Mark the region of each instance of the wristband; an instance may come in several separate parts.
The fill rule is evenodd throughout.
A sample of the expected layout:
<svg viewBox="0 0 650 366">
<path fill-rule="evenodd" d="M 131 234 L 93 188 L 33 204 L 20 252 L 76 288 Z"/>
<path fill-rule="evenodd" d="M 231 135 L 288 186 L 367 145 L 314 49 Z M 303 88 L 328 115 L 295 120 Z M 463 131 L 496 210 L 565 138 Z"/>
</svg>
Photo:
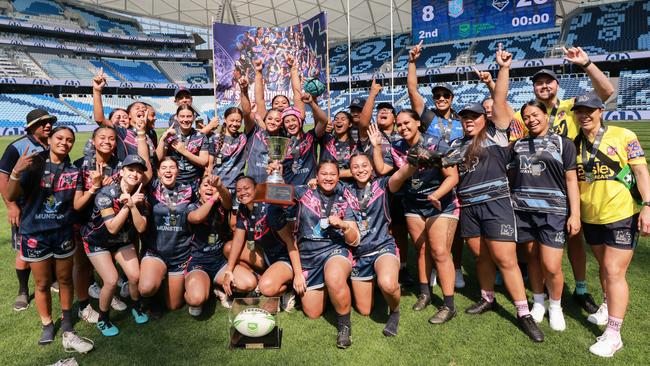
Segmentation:
<svg viewBox="0 0 650 366">
<path fill-rule="evenodd" d="M 89 193 L 93 195 L 96 194 L 97 190 L 97 188 L 96 190 L 93 186 L 92 188 L 88 190 Z"/>
<path fill-rule="evenodd" d="M 650 207 L 650 201 L 644 201 L 641 203 L 642 206 L 646 206 Z"/>
<path fill-rule="evenodd" d="M 9 177 L 10 180 L 19 181 L 20 179 L 20 178 L 14 175 L 13 172 L 12 172 Z"/>
<path fill-rule="evenodd" d="M 582 68 L 585 69 L 592 64 L 592 61 L 590 60 L 589 59 L 586 63 L 581 65 Z"/>
</svg>

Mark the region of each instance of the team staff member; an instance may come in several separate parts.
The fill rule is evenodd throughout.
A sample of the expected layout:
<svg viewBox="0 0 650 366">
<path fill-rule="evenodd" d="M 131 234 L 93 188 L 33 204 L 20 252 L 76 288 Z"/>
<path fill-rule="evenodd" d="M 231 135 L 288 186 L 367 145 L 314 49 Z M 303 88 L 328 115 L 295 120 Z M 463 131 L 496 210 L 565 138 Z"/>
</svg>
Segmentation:
<svg viewBox="0 0 650 366">
<path fill-rule="evenodd" d="M 604 357 L 612 357 L 623 345 L 620 332 L 629 299 L 629 291 L 626 279 L 626 273 L 638 241 L 638 234 L 646 235 L 650 234 L 650 179 L 644 152 L 639 141 L 634 133 L 624 128 L 603 125 L 602 118 L 604 105 L 596 94 L 591 93 L 577 98 L 573 108 L 577 120 L 580 124 L 581 131 L 576 140 L 581 209 L 584 235 L 600 266 L 600 276 L 605 299 L 597 312 L 588 318 L 592 322 L 607 326 L 605 331 L 590 348 L 591 353 Z M 636 186 L 628 187 L 636 179 Z M 635 196 L 642 204 L 638 206 Z"/>
<path fill-rule="evenodd" d="M 187 219 L 189 208 L 193 195 L 191 186 L 177 183 L 178 167 L 175 159 L 167 156 L 161 159 L 158 171 L 158 178 L 153 181 L 148 200 L 152 211 L 148 220 L 149 224 L 143 240 L 146 249 L 141 264 L 140 282 L 138 288 L 141 295 L 146 298 L 152 297 L 158 293 L 164 279 L 167 279 L 166 291 L 163 295 L 168 309 L 175 310 L 183 306 L 184 290 L 184 272 L 189 259 L 191 234 Z M 154 302 L 152 311 L 158 316 L 158 303 Z"/>
<path fill-rule="evenodd" d="M 29 262 L 36 283 L 35 300 L 43 328 L 39 344 L 46 345 L 54 341 L 55 329 L 52 319 L 50 286 L 52 281 L 52 262 L 54 261 L 56 275 L 60 290 L 59 294 L 62 312 L 61 328 L 63 332 L 63 345 L 65 349 L 72 349 L 84 353 L 93 349 L 93 343 L 76 335 L 73 328 L 72 319 L 73 287 L 72 278 L 74 246 L 72 240 L 73 202 L 79 170 L 70 163 L 69 154 L 75 139 L 74 133 L 70 128 L 62 126 L 53 129 L 48 140 L 50 150 L 37 153 L 31 153 L 25 149 L 12 170 L 8 186 L 7 197 L 10 201 L 23 200 L 19 232 L 22 259 Z"/>
<path fill-rule="evenodd" d="M 337 325 L 338 334 L 336 343 L 338 348 L 348 348 L 351 344 L 351 324 L 350 320 L 351 302 L 350 288 L 347 283 L 352 267 L 352 255 L 349 248 L 357 246 L 360 238 L 357 222 L 351 207 L 353 198 L 349 190 L 339 183 L 338 166 L 335 162 L 325 161 L 318 164 L 317 175 L 317 186 L 313 189 L 306 186 L 297 186 L 295 197 L 298 202 L 298 209 L 294 235 L 300 255 L 300 268 L 294 268 L 294 273 L 301 275 L 300 282 L 306 283 L 298 292 L 301 298 L 303 311 L 307 317 L 314 319 L 321 316 L 326 306 L 326 296 L 328 296 L 333 305 L 338 318 Z"/>
<path fill-rule="evenodd" d="M 561 100 L 557 96 L 559 84 L 557 76 L 552 70 L 542 69 L 532 76 L 533 88 L 536 100 L 544 104 L 550 119 L 549 124 L 553 132 L 571 139 L 575 139 L 579 131 L 579 124 L 572 109 L 574 102 L 574 98 Z M 569 238 L 568 245 L 568 255 L 576 283 L 576 287 L 573 295 L 574 299 L 586 312 L 590 314 L 598 310 L 592 296 L 587 292 L 586 277 L 586 255 L 581 235 Z M 565 60 L 577 66 L 581 67 L 591 80 L 596 95 L 604 102 L 614 93 L 614 88 L 606 75 L 594 64 L 590 60 L 588 54 L 579 47 L 573 47 L 568 49 L 564 48 Z M 527 130 L 519 111 L 511 124 L 511 132 L 510 137 L 511 141 L 527 136 Z"/>
<path fill-rule="evenodd" d="M 25 135 L 12 142 L 5 150 L 0 161 L 0 192 L 7 208 L 7 213 L 12 235 L 12 247 L 16 251 L 15 262 L 16 275 L 18 280 L 18 292 L 12 308 L 16 311 L 21 311 L 29 308 L 29 285 L 30 265 L 20 257 L 20 246 L 17 233 L 20 225 L 21 207 L 21 199 L 14 202 L 7 199 L 7 187 L 10 174 L 19 158 L 26 151 L 30 154 L 43 151 L 48 149 L 48 141 L 53 125 L 58 118 L 41 109 L 36 109 L 29 112 L 26 117 Z"/>
<path fill-rule="evenodd" d="M 83 227 L 81 231 L 85 253 L 103 281 L 99 299 L 99 315 L 97 327 L 104 336 L 116 336 L 120 330 L 110 321 L 109 308 L 117 287 L 118 273 L 113 261 L 117 261 L 127 277 L 129 293 L 133 304 L 131 312 L 137 325 L 148 322 L 148 317 L 143 311 L 138 290 L 138 285 L 140 273 L 138 257 L 134 244 L 138 239 L 138 235 L 145 233 L 147 226 L 147 214 L 145 196 L 142 192 L 143 185 L 148 183 L 149 178 L 145 175 L 147 163 L 137 155 L 130 155 L 125 158 L 119 171 L 121 178 L 104 186 L 96 192 L 104 168 L 98 163 L 97 170 L 92 174 L 94 186 L 83 194 L 95 198 L 90 219 Z"/>
</svg>

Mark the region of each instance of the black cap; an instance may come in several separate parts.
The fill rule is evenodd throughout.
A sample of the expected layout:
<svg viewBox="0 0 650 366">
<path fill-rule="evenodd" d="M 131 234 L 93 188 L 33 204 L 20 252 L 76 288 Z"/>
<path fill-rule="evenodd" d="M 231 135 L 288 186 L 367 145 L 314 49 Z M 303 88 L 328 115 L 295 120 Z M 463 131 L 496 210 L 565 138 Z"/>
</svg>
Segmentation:
<svg viewBox="0 0 650 366">
<path fill-rule="evenodd" d="M 385 109 L 390 109 L 394 112 L 395 112 L 395 108 L 394 107 L 391 103 L 387 102 L 381 102 L 377 105 L 376 109 L 378 110 Z"/>
<path fill-rule="evenodd" d="M 123 167 L 135 165 L 139 165 L 144 169 L 142 170 L 147 170 L 147 168 L 145 160 L 141 157 L 138 155 L 132 154 L 126 156 L 122 164 Z"/>
<path fill-rule="evenodd" d="M 355 108 L 363 109 L 364 106 L 366 102 L 366 99 L 362 98 L 353 98 L 349 106 L 350 109 Z"/>
<path fill-rule="evenodd" d="M 537 71 L 531 78 L 534 83 L 538 77 L 539 78 L 541 76 L 549 76 L 553 79 L 559 82 L 557 75 L 555 72 L 549 69 L 542 69 L 538 71 Z"/>
<path fill-rule="evenodd" d="M 185 93 L 189 96 L 191 97 L 192 95 L 189 89 L 186 88 L 181 86 L 180 88 L 175 91 L 174 98 L 177 99 L 179 98 L 179 94 Z"/>
<path fill-rule="evenodd" d="M 603 109 L 605 106 L 601 99 L 596 93 L 592 91 L 584 95 L 579 96 L 575 98 L 575 102 L 573 107 L 571 109 L 572 111 L 579 107 L 584 107 L 596 109 Z"/>
<path fill-rule="evenodd" d="M 42 109 L 34 109 L 27 114 L 26 119 L 26 129 L 37 123 L 45 121 L 49 121 L 53 124 L 57 122 L 57 117 L 51 115 L 46 111 Z"/>
<path fill-rule="evenodd" d="M 438 89 L 442 89 L 446 90 L 453 96 L 454 94 L 453 92 L 453 88 L 450 84 L 446 83 L 440 83 L 434 85 L 431 90 L 435 95 L 435 90 Z"/>
<path fill-rule="evenodd" d="M 458 113 L 458 115 L 462 115 L 465 112 L 472 112 L 480 114 L 485 114 L 486 112 L 484 108 L 481 103 L 471 103 L 469 104 L 464 106 Z"/>
</svg>

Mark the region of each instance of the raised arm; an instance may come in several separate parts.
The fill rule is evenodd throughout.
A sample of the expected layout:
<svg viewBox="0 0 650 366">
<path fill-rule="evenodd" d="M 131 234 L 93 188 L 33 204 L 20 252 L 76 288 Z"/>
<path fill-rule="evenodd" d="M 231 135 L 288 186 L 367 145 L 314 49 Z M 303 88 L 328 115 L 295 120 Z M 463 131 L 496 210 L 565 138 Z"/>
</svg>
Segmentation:
<svg viewBox="0 0 650 366">
<path fill-rule="evenodd" d="M 300 76 L 298 68 L 298 62 L 296 61 L 294 55 L 288 55 L 286 60 L 288 65 L 290 66 L 290 74 L 291 86 L 293 94 L 294 103 L 294 107 L 300 111 L 301 111 L 303 119 L 305 118 L 306 114 L 305 107 L 305 103 L 302 99 L 302 85 Z"/>
<path fill-rule="evenodd" d="M 419 57 L 421 53 L 422 41 L 418 45 L 414 46 L 409 52 L 408 66 L 407 81 L 407 85 L 408 93 L 412 108 L 414 110 L 420 115 L 424 112 L 425 104 L 423 97 L 419 94 L 418 87 L 416 69 L 416 61 Z"/>
<path fill-rule="evenodd" d="M 255 72 L 255 85 L 254 90 L 256 107 L 259 115 L 264 116 L 266 113 L 266 103 L 264 95 L 264 91 L 265 87 L 263 73 L 263 67 L 264 67 L 262 59 L 258 59 L 253 61 Z"/>
<path fill-rule="evenodd" d="M 359 122 L 358 127 L 361 134 L 361 131 L 366 132 L 371 123 L 372 115 L 375 104 L 376 97 L 381 91 L 383 87 L 379 84 L 375 82 L 377 81 L 373 78 L 368 97 L 359 117 Z"/>
<path fill-rule="evenodd" d="M 404 183 L 417 171 L 416 167 L 410 164 L 405 164 L 392 175 L 389 180 L 388 185 L 389 189 L 393 194 L 399 191 Z"/>
<path fill-rule="evenodd" d="M 312 95 L 307 93 L 302 93 L 302 99 L 305 104 L 309 105 L 312 111 L 314 118 L 316 137 L 321 138 L 325 132 L 328 122 L 328 117 L 325 111 L 320 108 Z"/>
<path fill-rule="evenodd" d="M 104 114 L 102 98 L 102 91 L 106 84 L 106 76 L 103 71 L 103 68 L 99 68 L 97 72 L 92 81 L 93 93 L 93 118 L 95 122 L 99 125 L 106 125 L 112 127 L 114 127 L 111 121 L 105 118 Z"/>
<path fill-rule="evenodd" d="M 473 69 L 477 75 L 481 82 L 483 82 L 486 86 L 487 87 L 492 98 L 494 98 L 495 86 L 496 86 L 494 81 L 493 81 L 491 73 L 487 71 L 482 71 L 478 70 L 474 65 Z"/>
<path fill-rule="evenodd" d="M 492 119 L 496 127 L 503 130 L 508 128 L 514 115 L 514 112 L 507 102 L 507 98 L 509 85 L 509 73 L 512 60 L 512 54 L 501 49 L 501 45 L 499 45 L 499 49 L 496 54 L 496 59 L 497 63 L 500 67 L 496 83 L 494 95 L 494 104 L 492 114 Z"/>
<path fill-rule="evenodd" d="M 603 102 L 606 102 L 614 93 L 614 88 L 608 77 L 594 64 L 590 60 L 588 54 L 579 47 L 573 47 L 568 49 L 563 46 L 563 50 L 565 54 L 565 59 L 570 62 L 581 67 L 590 78 L 595 92 L 600 97 Z"/>
<path fill-rule="evenodd" d="M 375 168 L 376 172 L 380 177 L 389 173 L 393 170 L 393 166 L 385 163 L 383 155 L 382 146 L 382 135 L 377 125 L 375 124 L 370 124 L 368 131 L 368 135 L 371 143 L 373 147 L 373 152 L 372 161 Z"/>
<path fill-rule="evenodd" d="M 240 105 L 243 113 L 244 119 L 244 133 L 247 134 L 255 127 L 255 117 L 252 112 L 252 108 L 248 93 L 249 87 L 249 81 L 247 76 L 243 76 L 239 79 L 240 93 Z"/>
</svg>

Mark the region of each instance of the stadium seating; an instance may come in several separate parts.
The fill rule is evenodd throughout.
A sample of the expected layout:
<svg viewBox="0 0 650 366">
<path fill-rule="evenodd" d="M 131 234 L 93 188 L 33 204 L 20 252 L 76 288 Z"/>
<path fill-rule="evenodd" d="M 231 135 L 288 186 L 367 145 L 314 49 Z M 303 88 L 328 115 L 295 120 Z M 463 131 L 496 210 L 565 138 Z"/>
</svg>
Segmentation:
<svg viewBox="0 0 650 366">
<path fill-rule="evenodd" d="M 45 95 L 15 94 L 0 94 L 0 110 L 4 111 L 0 115 L 0 130 L 11 128 L 23 128 L 25 123 L 25 116 L 32 110 L 36 108 L 44 108 L 54 115 L 58 117 L 58 124 L 73 126 L 88 124 L 89 121 L 72 110 L 58 99 L 51 96 Z"/>
<path fill-rule="evenodd" d="M 160 67 L 171 79 L 174 83 L 209 83 L 210 79 L 208 75 L 204 64 L 196 62 L 183 62 L 161 61 L 156 62 Z"/>
<path fill-rule="evenodd" d="M 31 55 L 40 65 L 49 76 L 53 79 L 76 80 L 88 80 L 92 78 L 97 67 L 91 60 L 70 57 L 64 58 L 54 54 L 38 53 L 32 52 Z M 115 81 L 119 79 L 109 73 L 108 77 L 109 81 Z M 98 67 L 104 67 L 100 63 Z"/>
<path fill-rule="evenodd" d="M 554 46 L 558 41 L 560 33 L 556 31 L 546 33 L 523 35 L 478 41 L 472 48 L 472 53 L 477 64 L 494 63 L 495 58 L 495 54 L 498 48 L 498 44 L 502 43 L 504 48 L 513 54 L 513 60 L 534 59 L 539 59 L 544 58 L 546 52 L 549 48 Z"/>
<path fill-rule="evenodd" d="M 620 52 L 636 50 L 650 50 L 650 27 L 649 23 L 650 11 L 650 3 L 646 1 L 627 1 L 586 8 L 571 15 L 565 22 L 570 25 L 563 30 L 566 34 L 565 41 L 567 45 L 574 45 L 582 47 L 587 52 L 593 54 L 604 54 L 612 52 Z"/>
<path fill-rule="evenodd" d="M 87 28 L 102 32 L 114 33 L 128 35 L 135 35 L 141 33 L 139 29 L 132 23 L 115 19 L 114 17 L 110 17 L 110 13 L 99 14 L 101 13 L 69 4 L 67 6 L 68 11 L 79 14 L 87 24 Z"/>
<path fill-rule="evenodd" d="M 169 82 L 161 72 L 156 67 L 151 61 L 145 61 L 127 60 L 119 59 L 103 58 L 102 61 L 112 73 L 120 77 L 121 80 L 134 82 L 165 83 Z"/>
<path fill-rule="evenodd" d="M 30 15 L 63 15 L 63 10 L 59 4 L 54 1 L 25 0 L 24 0 L 13 0 L 14 11 Z"/>
<path fill-rule="evenodd" d="M 619 80 L 617 104 L 621 109 L 634 110 L 650 110 L 650 101 L 650 70 L 643 70 L 641 71 L 625 71 L 621 72 Z"/>
</svg>

